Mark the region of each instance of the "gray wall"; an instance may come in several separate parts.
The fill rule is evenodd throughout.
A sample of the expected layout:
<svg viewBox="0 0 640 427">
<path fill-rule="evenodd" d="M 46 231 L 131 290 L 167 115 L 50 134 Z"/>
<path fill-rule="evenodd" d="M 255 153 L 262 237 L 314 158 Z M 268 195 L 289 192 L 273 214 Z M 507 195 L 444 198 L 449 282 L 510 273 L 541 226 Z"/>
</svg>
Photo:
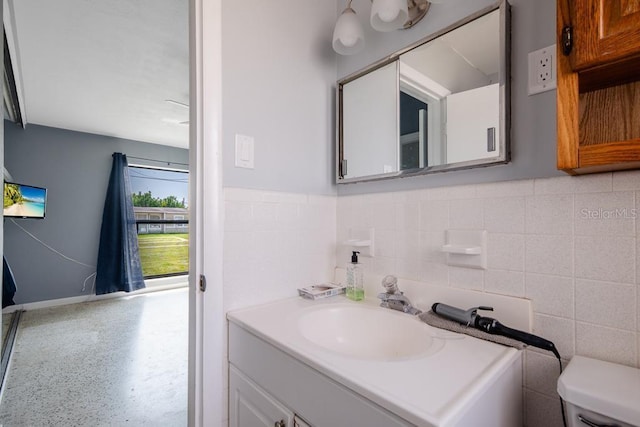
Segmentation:
<svg viewBox="0 0 640 427">
<path fill-rule="evenodd" d="M 450 0 L 443 4 L 432 4 L 428 15 L 411 30 L 382 33 L 374 32 L 368 23 L 370 0 L 354 0 L 353 5 L 365 28 L 366 46 L 364 52 L 348 57 L 335 55 L 331 49 L 332 27 L 347 1 L 333 2 L 283 2 L 255 9 L 255 2 L 223 2 L 222 38 L 223 60 L 223 148 L 224 186 L 320 194 L 344 194 L 389 191 L 477 182 L 486 182 L 561 175 L 555 168 L 555 91 L 529 97 L 527 93 L 527 53 L 555 43 L 555 0 L 512 0 L 512 164 L 487 168 L 376 182 L 334 186 L 335 81 L 354 72 L 479 10 L 494 4 L 494 0 Z M 238 133 L 255 137 L 255 170 L 242 169 L 234 167 L 234 136 Z M 246 31 L 247 16 L 251 17 L 251 31 Z M 281 20 L 284 15 L 299 17 L 293 20 Z"/>
<path fill-rule="evenodd" d="M 335 194 L 334 174 L 334 98 L 333 87 L 336 75 L 336 57 L 331 47 L 332 28 L 336 18 L 336 4 L 331 1 L 303 1 L 288 0 L 274 2 L 252 1 L 224 1 L 222 5 L 222 33 L 223 151 L 223 186 L 315 194 Z M 255 169 L 243 169 L 234 167 L 234 141 L 236 133 L 255 137 Z"/>
<path fill-rule="evenodd" d="M 417 177 L 365 183 L 338 185 L 338 195 L 389 191 L 396 191 L 439 186 L 557 176 L 565 174 L 556 170 L 556 92 L 552 91 L 532 96 L 527 95 L 528 63 L 528 53 L 555 43 L 555 0 L 511 0 L 512 9 L 512 52 L 511 56 L 512 72 L 512 96 L 511 103 L 512 113 L 511 136 L 512 160 L 510 164 L 470 170 L 450 172 Z M 354 0 L 352 6 L 362 21 L 365 29 L 366 46 L 364 52 L 351 56 L 338 58 L 338 80 L 376 61 L 437 31 L 474 12 L 495 4 L 492 0 L 467 1 L 463 0 L 451 0 L 443 4 L 432 4 L 426 17 L 411 29 L 389 33 L 380 33 L 373 31 L 367 21 L 370 10 L 370 0 Z M 339 11 L 343 10 L 345 1 L 337 0 Z"/>
<path fill-rule="evenodd" d="M 123 152 L 127 155 L 188 164 L 188 150 L 29 124 L 25 130 L 5 120 L 5 166 L 16 182 L 48 188 L 46 218 L 42 220 L 15 219 L 16 222 L 47 244 L 66 255 L 87 264 L 96 265 L 100 228 L 105 195 L 111 166 L 113 152 Z M 96 269 L 81 266 L 66 260 L 32 239 L 9 220 L 4 219 L 4 239 L 5 255 L 14 273 L 18 289 L 15 300 L 17 304 L 92 294 L 92 281 L 88 282 L 87 288 L 82 292 L 83 280 Z M 144 163 L 135 159 L 130 159 L 130 163 Z"/>
</svg>

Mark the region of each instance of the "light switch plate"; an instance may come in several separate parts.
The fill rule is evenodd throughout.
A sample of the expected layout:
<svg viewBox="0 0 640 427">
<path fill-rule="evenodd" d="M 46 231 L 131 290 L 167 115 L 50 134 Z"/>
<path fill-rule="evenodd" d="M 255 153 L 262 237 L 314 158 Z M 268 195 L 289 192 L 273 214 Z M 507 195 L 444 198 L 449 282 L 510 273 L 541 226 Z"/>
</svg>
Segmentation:
<svg viewBox="0 0 640 427">
<path fill-rule="evenodd" d="M 556 88 L 556 73 L 557 69 L 556 58 L 556 45 L 555 44 L 545 48 L 529 53 L 528 57 L 529 77 L 528 93 L 531 95 L 551 90 Z"/>
<path fill-rule="evenodd" d="M 235 134 L 235 166 L 241 168 L 254 169 L 254 137 L 239 134 Z"/>
</svg>

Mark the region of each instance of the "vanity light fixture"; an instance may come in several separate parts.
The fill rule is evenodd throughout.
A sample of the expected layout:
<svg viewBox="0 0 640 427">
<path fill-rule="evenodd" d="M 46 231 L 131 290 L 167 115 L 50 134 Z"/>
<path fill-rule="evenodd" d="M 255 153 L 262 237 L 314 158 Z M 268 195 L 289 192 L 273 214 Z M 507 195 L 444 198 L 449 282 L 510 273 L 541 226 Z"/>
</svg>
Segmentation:
<svg viewBox="0 0 640 427">
<path fill-rule="evenodd" d="M 430 2 L 426 0 L 372 0 L 370 23 L 374 30 L 385 32 L 410 28 L 425 16 L 429 8 Z M 351 6 L 353 0 L 349 0 L 347 6 L 338 19 L 335 26 L 333 36 L 333 48 L 339 55 L 350 55 L 360 52 L 364 46 L 364 33 L 355 11 Z"/>
<path fill-rule="evenodd" d="M 349 0 L 347 7 L 338 18 L 334 29 L 332 46 L 335 52 L 342 55 L 349 55 L 357 53 L 364 47 L 364 34 L 363 29 L 357 17 L 355 12 L 351 7 L 352 0 Z"/>
</svg>

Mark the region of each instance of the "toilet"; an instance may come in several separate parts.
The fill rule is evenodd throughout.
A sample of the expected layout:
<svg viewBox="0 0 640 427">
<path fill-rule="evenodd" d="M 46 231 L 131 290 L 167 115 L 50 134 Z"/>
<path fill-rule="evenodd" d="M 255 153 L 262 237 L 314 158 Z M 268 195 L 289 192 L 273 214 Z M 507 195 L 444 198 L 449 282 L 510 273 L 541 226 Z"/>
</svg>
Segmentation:
<svg viewBox="0 0 640 427">
<path fill-rule="evenodd" d="M 640 427 L 640 370 L 626 366 L 575 355 L 572 359 L 558 380 L 558 392 L 565 402 L 567 418 L 568 427 L 594 427 L 603 426 Z"/>
</svg>

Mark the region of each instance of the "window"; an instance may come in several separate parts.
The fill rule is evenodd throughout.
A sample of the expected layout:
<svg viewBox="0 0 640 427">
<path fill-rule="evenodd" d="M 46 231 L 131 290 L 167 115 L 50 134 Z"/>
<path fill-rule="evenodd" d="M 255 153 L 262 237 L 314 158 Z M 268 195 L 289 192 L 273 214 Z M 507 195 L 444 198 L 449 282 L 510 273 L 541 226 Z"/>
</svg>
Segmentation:
<svg viewBox="0 0 640 427">
<path fill-rule="evenodd" d="M 189 229 L 187 221 L 188 217 L 188 172 L 135 166 L 129 166 L 134 209 L 138 226 L 138 243 L 144 278 L 152 278 L 188 274 L 188 261 Z"/>
</svg>

